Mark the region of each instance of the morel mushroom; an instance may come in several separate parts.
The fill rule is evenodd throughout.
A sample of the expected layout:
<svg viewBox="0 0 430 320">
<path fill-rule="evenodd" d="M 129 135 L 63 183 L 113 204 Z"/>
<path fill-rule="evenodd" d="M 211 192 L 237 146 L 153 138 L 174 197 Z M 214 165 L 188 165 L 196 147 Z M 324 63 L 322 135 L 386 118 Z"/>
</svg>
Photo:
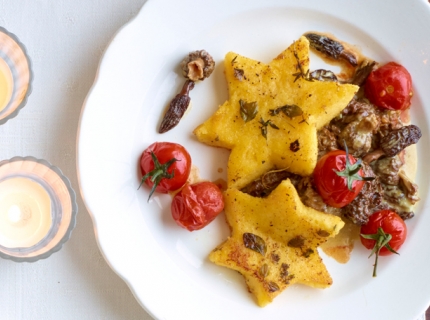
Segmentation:
<svg viewBox="0 0 430 320">
<path fill-rule="evenodd" d="M 376 161 L 373 166 L 374 171 L 376 175 L 378 175 L 381 181 L 382 182 L 388 185 L 398 185 L 399 181 L 399 171 L 403 163 L 398 155 L 391 157 L 384 157 Z"/>
<path fill-rule="evenodd" d="M 184 85 L 180 93 L 176 95 L 176 96 L 172 101 L 169 108 L 164 117 L 162 121 L 159 129 L 159 133 L 163 133 L 168 131 L 177 125 L 187 109 L 190 102 L 189 91 L 194 88 L 194 82 L 190 80 L 187 80 Z"/>
<path fill-rule="evenodd" d="M 404 192 L 407 198 L 412 205 L 416 204 L 420 199 L 418 195 L 418 185 L 414 183 L 411 179 L 409 179 L 405 172 L 402 169 L 399 173 L 399 179 L 400 177 L 399 185 L 400 187 Z"/>
<path fill-rule="evenodd" d="M 329 57 L 335 60 L 343 59 L 353 66 L 356 67 L 358 64 L 356 56 L 351 52 L 345 49 L 343 45 L 339 42 L 335 40 L 319 34 L 313 33 L 308 33 L 304 35 L 309 41 L 312 48 L 323 53 Z"/>
<path fill-rule="evenodd" d="M 241 192 L 246 193 L 254 197 L 265 197 L 269 195 L 282 181 L 288 178 L 294 185 L 298 183 L 301 177 L 293 173 L 288 172 L 284 169 L 279 170 L 273 170 L 268 172 L 264 174 L 259 178 L 250 183 L 240 190 Z"/>
<path fill-rule="evenodd" d="M 203 80 L 209 77 L 213 71 L 215 66 L 215 63 L 211 55 L 204 50 L 200 50 L 192 52 L 182 61 L 181 66 L 184 77 L 192 81 L 196 81 Z"/>
<path fill-rule="evenodd" d="M 376 65 L 376 61 L 363 60 L 359 67 L 358 66 L 356 70 L 352 80 L 351 79 L 351 83 L 359 86 L 363 85 L 363 84 Z"/>
<path fill-rule="evenodd" d="M 203 80 L 211 75 L 215 67 L 215 63 L 212 57 L 204 50 L 190 52 L 187 57 L 183 60 L 181 64 L 183 75 L 187 79 L 180 93 L 176 95 L 174 99 L 171 102 L 169 108 L 164 116 L 159 129 L 159 133 L 164 133 L 172 129 L 177 125 L 187 109 L 191 100 L 188 93 L 194 88 L 194 84 L 196 81 Z"/>
<path fill-rule="evenodd" d="M 413 125 L 408 125 L 396 130 L 389 132 L 386 136 L 382 138 L 380 144 L 382 149 L 387 156 L 391 157 L 399 153 L 404 149 L 412 144 L 416 144 L 421 137 L 422 136 L 421 131 L 417 126 Z"/>
</svg>

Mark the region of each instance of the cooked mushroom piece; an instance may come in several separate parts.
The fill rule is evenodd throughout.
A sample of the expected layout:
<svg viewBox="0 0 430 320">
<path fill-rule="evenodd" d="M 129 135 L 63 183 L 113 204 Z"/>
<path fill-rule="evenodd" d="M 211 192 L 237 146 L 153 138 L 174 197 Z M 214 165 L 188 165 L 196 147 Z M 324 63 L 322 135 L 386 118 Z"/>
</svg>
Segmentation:
<svg viewBox="0 0 430 320">
<path fill-rule="evenodd" d="M 381 148 L 387 156 L 393 156 L 399 153 L 404 149 L 410 145 L 417 143 L 421 137 L 421 130 L 417 126 L 413 125 L 408 125 L 396 130 L 389 132 L 386 136 L 382 138 L 380 144 Z"/>
<path fill-rule="evenodd" d="M 369 164 L 374 161 L 378 160 L 381 157 L 385 155 L 385 154 L 381 149 L 377 149 L 373 151 L 366 154 L 362 159 L 364 163 Z"/>
<path fill-rule="evenodd" d="M 252 196 L 257 197 L 265 197 L 269 195 L 283 180 L 289 178 L 291 182 L 296 186 L 301 177 L 295 174 L 291 173 L 284 169 L 280 170 L 272 170 L 264 174 L 259 178 L 255 180 L 243 188 L 242 187 L 241 192 L 246 193 Z"/>
<path fill-rule="evenodd" d="M 384 198 L 389 208 L 390 208 L 398 213 L 406 213 L 413 212 L 413 205 L 404 192 L 399 186 L 387 185 L 383 185 L 384 191 Z M 408 215 L 411 217 L 414 215 Z"/>
<path fill-rule="evenodd" d="M 411 204 L 414 204 L 420 200 L 419 196 L 418 195 L 418 185 L 412 182 L 412 180 L 408 178 L 406 174 L 402 169 L 399 173 L 399 185 L 402 190 Z"/>
<path fill-rule="evenodd" d="M 376 175 L 378 175 L 383 183 L 390 185 L 398 185 L 400 177 L 399 176 L 399 172 L 400 168 L 403 164 L 398 155 L 392 157 L 385 157 L 378 160 L 373 164 L 373 168 Z"/>
<path fill-rule="evenodd" d="M 377 211 L 381 210 L 386 209 L 386 205 L 383 200 L 384 200 L 384 194 L 383 186 L 380 181 L 378 177 L 373 180 L 365 183 L 362 189 L 355 199 L 350 203 L 341 209 L 342 213 L 345 217 L 350 219 L 354 224 L 359 225 L 363 225 L 367 223 L 370 215 Z M 371 167 L 363 163 L 363 170 L 366 177 L 376 177 Z"/>
<path fill-rule="evenodd" d="M 317 70 L 310 72 L 309 77 L 312 80 L 324 81 L 328 81 L 337 82 L 338 80 L 336 76 L 333 71 L 322 69 L 317 69 Z"/>
<path fill-rule="evenodd" d="M 363 60 L 361 64 L 357 68 L 353 77 L 350 83 L 360 86 L 364 84 L 365 81 L 369 75 L 373 70 L 374 66 L 376 65 L 376 61 Z"/>
<path fill-rule="evenodd" d="M 318 143 L 318 159 L 319 159 L 328 152 L 331 151 L 339 149 L 338 143 L 337 142 L 336 135 L 326 126 L 319 130 L 317 135 Z"/>
<path fill-rule="evenodd" d="M 304 35 L 309 41 L 310 46 L 316 50 L 321 52 L 331 58 L 335 60 L 343 59 L 353 66 L 356 67 L 358 64 L 356 56 L 351 52 L 347 51 L 341 43 L 326 36 L 314 33 L 308 33 Z"/>
<path fill-rule="evenodd" d="M 349 149 L 351 154 L 356 157 L 361 157 L 369 152 L 371 148 L 372 144 L 372 140 L 374 133 L 378 130 L 380 122 L 378 118 L 375 114 L 370 114 L 369 116 L 359 119 L 348 124 L 340 133 L 338 137 L 338 142 L 340 146 L 344 140 Z"/>
</svg>

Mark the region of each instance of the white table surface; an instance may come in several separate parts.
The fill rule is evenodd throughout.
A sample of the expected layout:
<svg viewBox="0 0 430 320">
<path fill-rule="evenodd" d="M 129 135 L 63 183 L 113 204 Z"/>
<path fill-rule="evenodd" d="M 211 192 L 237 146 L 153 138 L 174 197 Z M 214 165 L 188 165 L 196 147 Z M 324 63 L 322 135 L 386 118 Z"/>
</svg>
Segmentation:
<svg viewBox="0 0 430 320">
<path fill-rule="evenodd" d="M 0 159 L 8 159 L 14 156 L 32 156 L 45 159 L 59 167 L 70 180 L 77 194 L 77 200 L 79 208 L 76 227 L 71 238 L 62 249 L 47 259 L 32 263 L 17 263 L 7 260 L 0 259 L 0 319 L 152 319 L 138 303 L 127 286 L 110 268 L 101 255 L 96 242 L 91 219 L 79 194 L 76 167 L 76 136 L 80 113 L 85 98 L 94 80 L 100 58 L 117 30 L 138 13 L 146 0 L 0 0 L 0 25 L 16 35 L 25 45 L 32 60 L 34 75 L 33 90 L 27 104 L 17 117 L 0 126 Z"/>
</svg>

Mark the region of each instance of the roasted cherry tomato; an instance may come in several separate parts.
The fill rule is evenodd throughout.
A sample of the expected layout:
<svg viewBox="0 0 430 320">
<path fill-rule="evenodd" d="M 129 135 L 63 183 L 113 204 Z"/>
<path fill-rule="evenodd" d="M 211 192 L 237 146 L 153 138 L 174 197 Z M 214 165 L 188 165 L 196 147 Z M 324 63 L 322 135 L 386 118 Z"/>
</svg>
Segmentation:
<svg viewBox="0 0 430 320">
<path fill-rule="evenodd" d="M 361 168 L 361 161 L 357 161 L 353 156 L 342 150 L 336 150 L 327 153 L 318 161 L 313 174 L 315 185 L 317 190 L 324 202 L 330 206 L 338 208 L 344 207 L 354 199 L 362 189 L 364 182 L 367 178 L 363 178 L 363 172 Z"/>
<path fill-rule="evenodd" d="M 412 89 L 412 81 L 409 72 L 402 66 L 394 62 L 390 62 L 370 73 L 365 83 L 365 94 L 371 103 L 383 108 L 395 110 L 403 110 L 409 107 L 411 103 L 411 99 L 413 94 Z"/>
<path fill-rule="evenodd" d="M 407 235 L 407 230 L 406 225 L 402 218 L 396 213 L 390 210 L 383 210 L 374 213 L 370 216 L 367 224 L 362 226 L 360 231 L 361 235 L 360 238 L 362 243 L 367 249 L 371 249 L 372 251 L 371 255 L 375 254 L 376 258 L 374 266 L 374 271 L 373 276 L 376 276 L 376 269 L 379 255 L 384 256 L 389 255 L 393 253 L 397 254 L 397 250 L 401 247 L 405 240 Z"/>
<path fill-rule="evenodd" d="M 151 145 L 142 153 L 140 161 L 140 167 L 142 175 L 143 175 L 141 184 L 145 183 L 152 188 L 148 200 L 152 195 L 156 191 L 161 193 L 165 193 L 177 190 L 185 184 L 191 171 L 191 157 L 185 148 L 179 144 L 167 142 L 156 142 Z"/>
<path fill-rule="evenodd" d="M 191 184 L 193 185 L 187 184 L 174 196 L 171 206 L 171 210 L 173 218 L 178 225 L 190 231 L 198 230 L 204 227 L 212 221 L 224 208 L 224 203 L 222 194 L 217 185 L 211 182 L 200 182 L 202 183 Z"/>
</svg>

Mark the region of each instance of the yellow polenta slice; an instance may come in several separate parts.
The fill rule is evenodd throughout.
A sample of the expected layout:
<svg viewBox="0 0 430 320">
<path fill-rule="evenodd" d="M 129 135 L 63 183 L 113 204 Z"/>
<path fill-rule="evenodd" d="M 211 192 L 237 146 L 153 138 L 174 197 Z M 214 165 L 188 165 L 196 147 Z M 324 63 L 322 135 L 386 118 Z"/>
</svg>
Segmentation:
<svg viewBox="0 0 430 320">
<path fill-rule="evenodd" d="M 209 257 L 212 262 L 230 268 L 239 272 L 243 275 L 250 292 L 255 295 L 258 305 L 264 306 L 291 284 L 299 283 L 318 288 L 326 288 L 332 284 L 332 280 L 317 250 L 318 246 L 337 234 L 344 224 L 339 217 L 314 210 L 303 205 L 294 187 L 289 180 L 285 180 L 266 198 L 255 198 L 236 189 L 228 189 L 225 193 L 225 207 L 226 219 L 232 230 L 231 236 L 223 243 L 213 250 Z"/>
<path fill-rule="evenodd" d="M 294 173 L 305 176 L 311 174 L 317 162 L 317 141 L 316 132 L 344 109 L 359 88 L 354 85 L 333 82 L 309 81 L 305 79 L 309 66 L 309 41 L 303 36 L 267 65 L 231 52 L 225 56 L 225 73 L 228 84 L 229 98 L 206 122 L 196 128 L 194 132 L 198 140 L 209 145 L 232 149 L 228 164 L 228 186 L 240 189 L 269 170 L 275 168 L 285 168 Z M 292 109 L 296 105 L 303 113 L 299 115 L 287 115 L 281 111 L 282 107 Z M 247 111 L 245 118 L 243 110 Z M 250 110 L 255 111 L 254 115 Z"/>
</svg>

